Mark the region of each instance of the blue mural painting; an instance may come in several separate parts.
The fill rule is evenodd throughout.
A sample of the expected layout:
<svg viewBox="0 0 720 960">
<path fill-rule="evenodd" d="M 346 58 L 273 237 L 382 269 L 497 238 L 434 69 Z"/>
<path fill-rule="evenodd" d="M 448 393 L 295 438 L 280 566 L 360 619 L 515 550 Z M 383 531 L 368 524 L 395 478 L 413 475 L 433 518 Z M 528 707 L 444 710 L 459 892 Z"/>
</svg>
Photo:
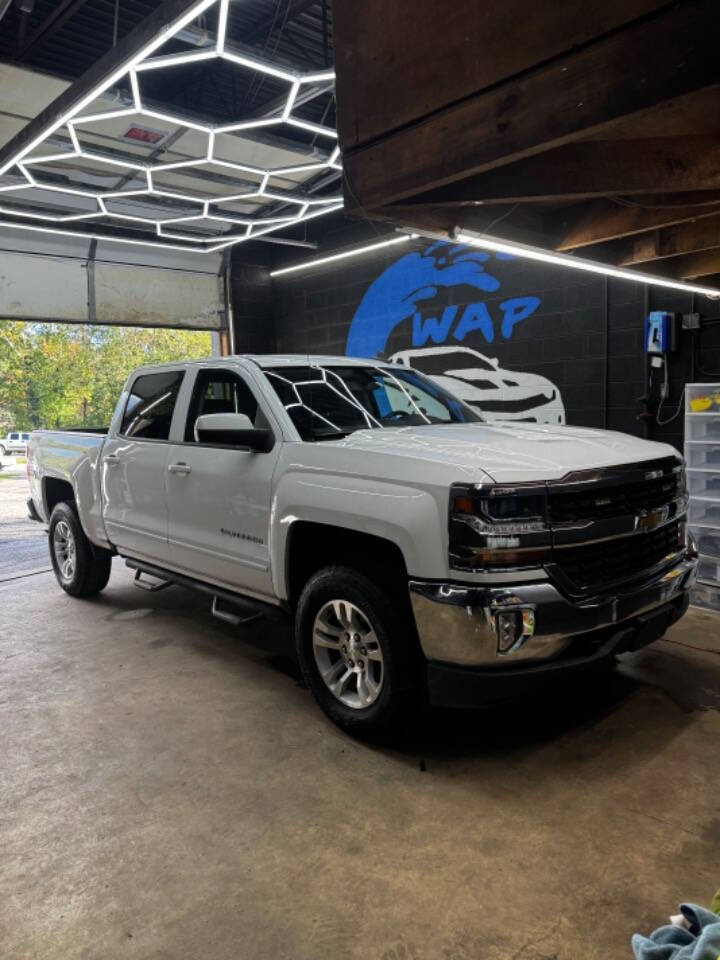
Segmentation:
<svg viewBox="0 0 720 960">
<path fill-rule="evenodd" d="M 391 336 L 408 321 L 409 348 L 397 351 L 389 359 L 425 372 L 456 395 L 479 408 L 488 420 L 514 420 L 556 424 L 565 422 L 565 410 L 559 390 L 550 380 L 536 373 L 511 371 L 500 367 L 498 359 L 488 357 L 462 342 L 472 333 L 471 342 L 476 344 L 479 336 L 488 344 L 496 342 L 496 322 L 502 339 L 510 340 L 517 324 L 531 316 L 540 306 L 540 298 L 531 294 L 487 302 L 488 295 L 498 294 L 502 283 L 491 273 L 493 257 L 489 254 L 466 245 L 434 243 L 423 250 L 408 253 L 387 267 L 367 288 L 353 316 L 346 344 L 346 355 L 372 357 L 385 356 Z M 463 305 L 449 304 L 439 308 L 436 301 L 448 298 L 450 290 L 463 287 L 453 299 L 464 301 Z M 468 289 L 477 291 L 478 297 L 468 302 Z M 514 257 L 498 254 L 494 260 L 514 260 Z"/>
<path fill-rule="evenodd" d="M 424 315 L 422 306 L 437 296 L 440 289 L 467 286 L 474 288 L 481 294 L 495 294 L 500 288 L 500 281 L 485 269 L 491 255 L 465 245 L 435 243 L 422 251 L 414 251 L 398 259 L 379 275 L 367 289 L 353 317 L 347 340 L 347 355 L 375 357 L 385 351 L 389 336 L 404 321 L 412 317 L 412 345 L 416 347 L 444 343 L 451 339 L 460 343 L 470 332 L 479 331 L 489 344 L 495 340 L 495 329 L 490 310 L 482 298 L 463 307 L 447 305 L 439 315 Z M 506 339 L 510 338 L 516 324 L 530 316 L 541 305 L 537 296 L 523 296 L 506 299 L 499 304 L 501 334 Z M 504 255 L 496 255 L 499 260 L 515 259 Z"/>
</svg>

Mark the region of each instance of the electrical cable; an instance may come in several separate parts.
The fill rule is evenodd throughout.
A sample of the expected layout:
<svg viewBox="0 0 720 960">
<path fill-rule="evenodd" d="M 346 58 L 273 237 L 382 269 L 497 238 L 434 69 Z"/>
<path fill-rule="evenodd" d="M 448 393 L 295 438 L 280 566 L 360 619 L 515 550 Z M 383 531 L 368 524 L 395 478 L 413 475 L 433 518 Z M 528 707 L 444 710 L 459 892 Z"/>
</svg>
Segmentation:
<svg viewBox="0 0 720 960">
<path fill-rule="evenodd" d="M 661 411 L 669 390 L 669 382 L 668 363 L 667 356 L 664 357 L 664 378 L 661 399 L 656 414 L 655 420 L 658 426 L 664 426 L 675 420 L 679 415 L 682 409 L 686 386 L 683 387 L 675 412 L 670 417 L 663 420 L 660 419 Z"/>
</svg>

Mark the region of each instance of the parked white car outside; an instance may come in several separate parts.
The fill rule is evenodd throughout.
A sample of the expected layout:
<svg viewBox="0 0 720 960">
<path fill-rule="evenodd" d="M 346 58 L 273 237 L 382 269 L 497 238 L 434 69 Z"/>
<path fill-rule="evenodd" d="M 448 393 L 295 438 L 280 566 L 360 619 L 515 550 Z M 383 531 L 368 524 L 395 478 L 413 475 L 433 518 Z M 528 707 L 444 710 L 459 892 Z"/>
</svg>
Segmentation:
<svg viewBox="0 0 720 960">
<path fill-rule="evenodd" d="M 0 458 L 9 455 L 24 455 L 25 453 L 30 434 L 25 432 L 17 432 L 9 432 L 6 437 L 0 440 Z"/>
</svg>

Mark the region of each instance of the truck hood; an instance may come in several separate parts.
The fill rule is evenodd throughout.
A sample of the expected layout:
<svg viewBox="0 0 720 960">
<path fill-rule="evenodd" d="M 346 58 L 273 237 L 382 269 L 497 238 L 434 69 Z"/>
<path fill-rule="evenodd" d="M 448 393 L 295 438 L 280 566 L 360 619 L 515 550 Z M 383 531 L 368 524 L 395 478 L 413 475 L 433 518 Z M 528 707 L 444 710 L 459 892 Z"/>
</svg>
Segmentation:
<svg viewBox="0 0 720 960">
<path fill-rule="evenodd" d="M 570 471 L 637 462 L 678 454 L 671 446 L 616 432 L 588 428 L 504 422 L 495 422 L 378 429 L 356 431 L 340 443 L 345 448 L 370 452 L 392 454 L 444 465 L 454 465 L 467 476 L 477 477 L 479 469 L 497 483 L 560 479 Z"/>
</svg>

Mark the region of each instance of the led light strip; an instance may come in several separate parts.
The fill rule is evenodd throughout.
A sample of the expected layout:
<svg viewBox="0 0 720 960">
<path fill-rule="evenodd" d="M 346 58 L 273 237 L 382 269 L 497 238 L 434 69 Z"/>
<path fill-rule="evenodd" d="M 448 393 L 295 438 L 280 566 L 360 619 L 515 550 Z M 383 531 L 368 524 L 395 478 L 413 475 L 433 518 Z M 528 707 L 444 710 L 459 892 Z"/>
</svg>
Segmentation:
<svg viewBox="0 0 720 960">
<path fill-rule="evenodd" d="M 0 176 L 39 146 L 45 138 L 51 135 L 70 119 L 74 117 L 120 80 L 139 63 L 149 56 L 169 39 L 189 24 L 217 2 L 217 0 L 200 0 L 172 25 L 162 30 L 155 38 L 98 84 L 66 113 L 59 116 L 49 127 L 23 147 L 17 155 L 0 168 Z"/>
<path fill-rule="evenodd" d="M 400 244 L 416 238 L 418 234 L 401 234 L 392 238 L 349 250 L 285 267 L 270 272 L 270 277 L 277 277 L 313 268 L 336 261 L 358 256 L 391 246 Z"/>
<path fill-rule="evenodd" d="M 30 142 L 0 168 L 0 177 L 14 167 L 26 178 L 21 184 L 1 187 L 2 193 L 32 189 L 93 199 L 97 206 L 96 211 L 73 214 L 51 214 L 0 207 L 0 213 L 59 223 L 98 218 L 147 224 L 155 227 L 156 240 L 105 237 L 88 233 L 71 234 L 150 246 L 164 245 L 158 238 L 169 235 L 162 224 L 206 220 L 220 224 L 233 223 L 248 227 L 242 235 L 225 232 L 205 237 L 177 234 L 189 244 L 204 244 L 197 252 L 208 252 L 342 209 L 342 197 L 311 198 L 304 192 L 281 194 L 266 189 L 272 178 L 325 169 L 341 170 L 339 148 L 336 143 L 324 159 L 270 169 L 219 159 L 216 153 L 216 135 L 282 124 L 337 141 L 336 130 L 292 116 L 301 86 L 326 84 L 334 80 L 334 70 L 324 70 L 305 74 L 226 47 L 229 0 L 201 0 L 132 56 Z M 288 82 L 288 96 L 278 116 L 244 120 L 231 124 L 204 124 L 143 105 L 138 74 L 217 58 Z M 207 136 L 207 148 L 204 157 L 153 164 L 134 159 L 116 158 L 82 147 L 76 127 L 135 115 L 155 119 Z M 253 174 L 262 180 L 256 191 L 228 196 L 190 196 L 177 190 L 155 187 L 152 174 L 188 170 L 210 163 L 239 174 Z M 147 188 L 122 191 L 91 190 L 57 186 L 43 181 L 42 166 L 55 162 L 82 159 L 107 166 L 121 167 L 146 180 Z M 218 7 L 217 39 L 214 45 L 193 52 L 153 55 L 161 46 L 216 3 Z M 144 197 L 151 207 L 154 198 L 166 198 L 193 205 L 203 212 L 165 219 L 113 212 L 105 205 L 108 198 Z M 254 198 L 297 205 L 297 212 L 282 216 L 257 216 L 252 219 L 223 215 L 222 203 Z M 134 106 L 85 114 L 85 109 L 125 76 L 129 82 Z M 64 125 L 73 150 L 34 157 L 34 151 Z M 304 102 L 332 89 L 326 87 L 304 94 Z M 2 224 L 16 229 L 22 225 L 9 221 Z M 61 232 L 37 225 L 41 232 Z"/>
<path fill-rule="evenodd" d="M 545 250 L 524 244 L 505 241 L 471 231 L 460 229 L 453 231 L 453 239 L 460 243 L 464 243 L 494 252 L 510 254 L 522 258 L 615 278 L 705 295 L 714 298 L 720 298 L 720 290 L 686 282 L 663 278 L 622 268 L 613 267 L 591 260 Z"/>
</svg>

